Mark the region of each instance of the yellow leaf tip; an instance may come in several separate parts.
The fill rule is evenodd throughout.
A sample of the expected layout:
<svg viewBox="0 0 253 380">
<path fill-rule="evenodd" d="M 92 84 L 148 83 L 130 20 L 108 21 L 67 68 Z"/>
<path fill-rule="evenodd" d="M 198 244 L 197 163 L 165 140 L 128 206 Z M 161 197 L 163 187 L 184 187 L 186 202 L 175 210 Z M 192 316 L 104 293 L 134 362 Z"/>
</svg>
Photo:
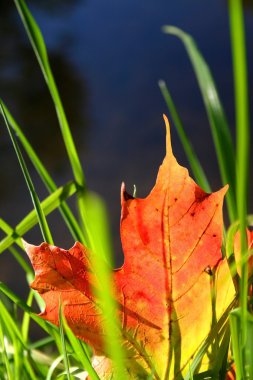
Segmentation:
<svg viewBox="0 0 253 380">
<path fill-rule="evenodd" d="M 28 249 L 30 245 L 26 240 L 22 239 L 21 240 L 25 251 L 27 251 L 27 249 Z"/>
<path fill-rule="evenodd" d="M 167 154 L 172 154 L 171 137 L 170 130 L 170 126 L 169 121 L 166 115 L 164 114 L 163 113 L 163 118 L 165 123 L 166 131 L 166 150 Z"/>
</svg>

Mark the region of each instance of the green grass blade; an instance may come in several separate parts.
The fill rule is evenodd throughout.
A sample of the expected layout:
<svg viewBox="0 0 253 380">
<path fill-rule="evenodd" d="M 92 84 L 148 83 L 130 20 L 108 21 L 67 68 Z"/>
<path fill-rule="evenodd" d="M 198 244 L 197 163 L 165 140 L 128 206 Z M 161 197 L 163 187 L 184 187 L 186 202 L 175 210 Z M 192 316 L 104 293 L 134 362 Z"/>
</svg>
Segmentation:
<svg viewBox="0 0 253 380">
<path fill-rule="evenodd" d="M 57 327 L 49 324 L 41 318 L 35 314 L 34 313 L 32 308 L 28 305 L 6 285 L 4 283 L 0 282 L 0 291 L 2 292 L 11 300 L 24 311 L 28 313 L 35 322 L 41 327 L 49 334 L 50 334 L 51 330 L 53 330 L 57 332 Z"/>
<path fill-rule="evenodd" d="M 4 305 L 0 300 L 0 314 L 2 319 L 2 323 L 5 327 L 6 332 L 6 336 L 8 340 L 7 349 L 8 347 L 8 355 L 12 360 L 12 371 L 13 379 L 19 379 L 23 364 L 24 349 L 26 349 L 26 342 L 24 341 L 18 325 L 18 322 L 15 317 L 15 312 L 14 314 L 14 318 Z"/>
<path fill-rule="evenodd" d="M 230 318 L 231 334 L 233 351 L 233 355 L 235 363 L 236 371 L 236 378 L 241 379 L 253 380 L 253 342 L 252 338 L 253 334 L 253 316 L 247 310 L 246 319 L 247 326 L 246 329 L 247 333 L 246 338 L 246 342 L 244 335 L 245 331 L 242 327 L 243 323 L 246 323 L 242 319 L 242 313 L 239 307 L 230 313 Z"/>
<path fill-rule="evenodd" d="M 43 338 L 29 344 L 29 348 L 30 350 L 35 349 L 37 349 L 45 347 L 48 345 L 51 345 L 54 341 L 53 337 L 52 336 L 48 336 L 48 337 Z"/>
<path fill-rule="evenodd" d="M 53 192 L 57 190 L 57 186 L 36 153 L 19 126 L 5 105 L 3 103 L 3 107 L 10 126 L 13 128 L 18 138 L 29 157 L 40 177 L 44 183 L 47 188 L 49 192 Z M 85 239 L 83 233 L 78 224 L 75 217 L 66 203 L 62 202 L 60 206 L 60 210 L 65 221 L 75 241 L 79 241 L 85 244 Z"/>
<path fill-rule="evenodd" d="M 222 181 L 224 185 L 228 183 L 230 187 L 228 192 L 226 198 L 230 220 L 232 222 L 237 219 L 237 213 L 235 197 L 235 159 L 234 150 L 231 133 L 229 129 L 225 114 L 210 70 L 206 62 L 198 49 L 194 40 L 190 35 L 173 26 L 165 26 L 163 29 L 165 33 L 177 36 L 183 43 L 186 49 L 194 69 L 198 81 L 209 120 L 221 174 Z"/>
<path fill-rule="evenodd" d="M 51 365 L 47 374 L 46 380 L 51 380 L 55 370 L 63 360 L 63 355 L 61 355 L 55 359 Z"/>
<path fill-rule="evenodd" d="M 7 379 L 8 380 L 14 380 L 13 378 L 11 369 L 8 356 L 5 345 L 5 341 L 4 332 L 3 328 L 2 315 L 0 315 L 0 341 L 1 353 L 3 360 L 3 361 L 5 368 Z"/>
<path fill-rule="evenodd" d="M 51 69 L 49 62 L 46 48 L 43 37 L 39 28 L 28 8 L 24 0 L 14 0 L 19 13 L 37 58 L 50 92 L 55 106 L 65 145 L 73 171 L 75 179 L 79 186 L 85 187 L 85 180 L 82 168 L 76 149 L 69 126 L 60 97 Z"/>
<path fill-rule="evenodd" d="M 11 233 L 8 234 L 5 238 L 0 241 L 0 254 L 11 245 L 28 231 L 38 222 L 37 213 L 33 210 L 13 229 Z M 76 187 L 75 183 L 71 182 L 56 190 L 56 191 L 47 197 L 41 204 L 44 213 L 47 215 L 57 208 L 58 208 L 61 202 L 65 200 L 76 192 Z"/>
<path fill-rule="evenodd" d="M 248 261 L 247 263 L 248 253 L 246 230 L 247 224 L 246 220 L 248 195 L 248 172 L 249 164 L 250 142 L 249 113 L 249 100 L 248 89 L 247 66 L 244 19 L 243 12 L 243 5 L 241 0 L 229 1 L 230 30 L 232 53 L 233 63 L 235 98 L 236 122 L 236 139 L 237 143 L 236 152 L 236 163 L 237 167 L 236 178 L 237 179 L 236 186 L 237 205 L 240 224 L 240 232 L 241 254 L 242 258 L 241 265 L 240 298 L 240 305 L 241 319 L 237 319 L 241 331 L 237 332 L 241 338 L 240 348 L 242 356 L 237 356 L 242 363 L 236 362 L 236 367 L 241 365 L 242 374 L 243 378 L 252 378 L 252 372 L 249 376 L 249 369 L 247 366 L 250 362 L 249 358 L 250 354 L 247 349 L 248 335 L 248 328 L 252 326 L 248 322 Z"/>
<path fill-rule="evenodd" d="M 225 380 L 226 378 L 227 369 L 228 357 L 228 353 L 230 341 L 230 329 L 229 324 L 228 324 L 226 329 L 225 330 L 223 338 L 220 345 L 219 349 L 215 358 L 214 373 L 217 373 L 217 378 L 220 380 Z"/>
<path fill-rule="evenodd" d="M 193 148 L 186 134 L 180 117 L 178 113 L 175 105 L 166 85 L 166 84 L 162 79 L 158 83 L 166 104 L 169 110 L 181 142 L 195 178 L 200 187 L 207 192 L 211 192 L 211 189 L 208 180 Z"/>
<path fill-rule="evenodd" d="M 60 351 L 61 344 L 58 329 L 55 325 L 49 323 L 38 316 L 38 315 L 34 314 L 33 309 L 28 305 L 4 283 L 0 282 L 0 291 L 4 294 L 19 307 L 25 312 L 29 314 L 30 316 L 36 323 L 38 325 L 45 331 L 50 335 L 53 337 L 55 343 Z"/>
<path fill-rule="evenodd" d="M 84 199 L 86 205 L 82 206 L 85 211 L 85 216 L 89 221 L 89 239 L 92 250 L 97 253 L 97 256 L 106 261 L 110 265 L 112 266 L 113 257 L 112 254 L 112 246 L 111 237 L 108 220 L 108 216 L 107 209 L 103 200 L 95 193 L 90 191 L 85 193 Z"/>
<path fill-rule="evenodd" d="M 100 379 L 96 372 L 92 366 L 90 359 L 88 350 L 85 350 L 85 346 L 77 339 L 68 325 L 63 315 L 63 326 L 72 348 L 74 351 L 83 368 L 87 371 L 91 380 L 98 380 Z"/>
<path fill-rule="evenodd" d="M 21 332 L 24 342 L 26 342 L 27 344 L 29 332 L 30 320 L 31 318 L 29 314 L 28 313 L 24 313 L 23 319 L 21 327 Z M 34 294 L 33 290 L 30 290 L 27 301 L 27 305 L 30 306 L 32 305 L 33 298 Z"/>
<path fill-rule="evenodd" d="M 103 329 L 107 338 L 104 342 L 106 352 L 111 359 L 113 364 L 114 374 L 115 378 L 119 380 L 123 380 L 127 379 L 125 364 L 125 354 L 122 343 L 122 338 L 120 325 L 117 316 L 117 308 L 114 296 L 112 274 L 111 266 L 105 261 L 96 253 L 94 253 L 91 258 L 91 267 L 94 268 L 94 273 L 98 281 L 98 285 L 94 290 L 94 295 L 98 301 L 99 309 L 98 313 L 102 313 L 103 317 Z"/>
<path fill-rule="evenodd" d="M 30 193 L 33 204 L 37 214 L 38 220 L 43 238 L 47 243 L 53 244 L 53 239 L 42 208 L 37 194 L 34 187 L 33 183 L 20 150 L 13 131 L 8 122 L 1 100 L 0 101 L 0 108 L 7 128 L 18 159 L 21 168 L 28 188 Z"/>
<path fill-rule="evenodd" d="M 76 149 L 65 113 L 53 75 L 51 70 L 43 37 L 37 24 L 25 3 L 25 0 L 14 0 L 28 35 L 41 68 L 53 100 L 55 107 L 64 142 L 72 168 L 75 180 L 79 187 L 78 196 L 78 209 L 84 231 L 85 231 L 85 244 L 94 251 L 100 249 L 100 247 L 97 243 L 99 239 L 95 239 L 95 245 L 93 237 L 97 235 L 97 225 L 92 226 L 88 219 L 88 214 L 86 208 L 86 195 L 87 191 L 85 177 L 83 171 Z M 108 221 L 104 225 L 105 231 Z M 108 251 L 108 255 L 112 254 Z M 103 250 L 105 251 L 105 246 Z"/>
<path fill-rule="evenodd" d="M 26 347 L 26 344 L 21 333 L 19 328 L 16 323 L 16 322 L 12 317 L 8 310 L 7 309 L 3 304 L 1 300 L 0 302 L 0 312 L 2 319 L 2 320 L 9 332 L 12 336 L 12 338 L 14 334 L 19 340 L 21 344 L 25 347 Z"/>
<path fill-rule="evenodd" d="M 38 377 L 36 373 L 35 375 L 35 373 L 32 366 L 29 361 L 27 357 L 25 356 L 24 355 L 23 361 L 25 370 L 26 370 L 28 377 L 29 375 L 29 380 L 38 380 Z"/>
<path fill-rule="evenodd" d="M 64 332 L 63 322 L 62 311 L 62 306 L 60 301 L 59 306 L 59 316 L 58 314 L 59 322 L 59 326 L 60 332 L 61 342 L 63 357 L 64 364 L 67 377 L 68 380 L 72 380 L 73 379 L 69 371 L 69 361 L 67 352 L 66 347 Z"/>
<path fill-rule="evenodd" d="M 9 250 L 13 256 L 17 261 L 20 265 L 27 275 L 33 275 L 33 271 L 31 267 L 27 262 L 21 255 L 18 251 L 17 249 L 12 246 L 8 248 L 10 249 Z"/>
<path fill-rule="evenodd" d="M 4 231 L 7 235 L 12 233 L 13 231 L 13 229 L 7 222 L 0 218 L 0 229 Z M 22 240 L 21 238 L 17 238 L 15 242 L 21 249 L 23 249 L 23 245 Z M 20 265 L 22 266 L 21 263 Z"/>
<path fill-rule="evenodd" d="M 229 227 L 226 238 L 226 255 L 228 262 L 231 275 L 232 278 L 235 286 L 236 291 L 238 292 L 239 276 L 237 272 L 236 264 L 234 254 L 234 241 L 235 235 L 238 230 L 239 226 L 239 222 L 235 222 Z"/>
</svg>

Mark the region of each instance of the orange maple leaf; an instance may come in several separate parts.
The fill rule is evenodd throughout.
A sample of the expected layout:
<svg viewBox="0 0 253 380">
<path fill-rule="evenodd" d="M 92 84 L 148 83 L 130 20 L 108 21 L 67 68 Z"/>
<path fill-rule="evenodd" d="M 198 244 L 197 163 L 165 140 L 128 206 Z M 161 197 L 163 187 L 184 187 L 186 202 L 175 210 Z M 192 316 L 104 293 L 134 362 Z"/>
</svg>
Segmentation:
<svg viewBox="0 0 253 380">
<path fill-rule="evenodd" d="M 218 320 L 229 306 L 234 298 L 234 289 L 226 260 L 222 259 L 221 249 L 222 239 L 222 206 L 227 187 L 210 194 L 205 193 L 189 176 L 188 170 L 179 165 L 172 152 L 169 125 L 165 117 L 167 131 L 166 146 L 166 156 L 160 168 L 155 186 L 149 195 L 144 199 L 135 199 L 122 188 L 121 237 L 125 260 L 123 266 L 112 273 L 116 300 L 119 306 L 118 313 L 122 326 L 122 335 L 127 353 L 129 371 L 133 368 L 132 363 L 138 363 L 134 370 L 139 367 L 154 374 L 155 379 L 182 379 L 182 373 L 186 373 L 195 354 L 207 337 L 214 320 Z M 40 316 L 53 323 L 58 324 L 59 299 L 64 305 L 64 313 L 69 325 L 75 334 L 90 344 L 99 355 L 105 355 L 101 328 L 102 318 L 96 307 L 96 301 L 91 289 L 96 284 L 95 277 L 91 271 L 89 261 L 90 251 L 77 242 L 69 251 L 44 243 L 38 247 L 26 244 L 26 250 L 34 267 L 36 276 L 31 286 L 40 293 L 46 304 L 45 311 Z M 211 359 L 209 355 L 202 363 L 202 368 L 209 368 Z M 215 302 L 212 295 L 217 288 Z"/>
</svg>

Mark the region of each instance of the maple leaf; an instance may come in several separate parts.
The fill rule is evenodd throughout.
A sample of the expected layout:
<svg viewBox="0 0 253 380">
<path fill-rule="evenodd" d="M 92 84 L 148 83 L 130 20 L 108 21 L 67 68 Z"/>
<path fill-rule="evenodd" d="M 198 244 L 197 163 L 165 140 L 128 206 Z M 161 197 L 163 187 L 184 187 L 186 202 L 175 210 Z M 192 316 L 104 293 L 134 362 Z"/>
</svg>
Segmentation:
<svg viewBox="0 0 253 380">
<path fill-rule="evenodd" d="M 119 318 L 122 325 L 122 337 L 128 360 L 126 367 L 136 376 L 140 375 L 138 368 L 153 374 L 155 379 L 182 379 L 182 374 L 187 371 L 194 355 L 207 337 L 213 322 L 220 318 L 230 305 L 234 297 L 234 289 L 226 260 L 222 259 L 221 249 L 223 224 L 222 217 L 222 205 L 227 186 L 212 194 L 205 193 L 189 176 L 188 170 L 179 165 L 172 152 L 169 125 L 165 116 L 167 133 L 166 142 L 166 156 L 159 170 L 156 183 L 150 194 L 144 199 L 135 199 L 126 192 L 123 184 L 121 195 L 122 208 L 121 219 L 121 237 L 124 256 L 124 265 L 112 273 Z M 105 355 L 103 342 L 102 317 L 97 309 L 92 287 L 97 285 L 89 264 L 90 251 L 77 242 L 69 251 L 44 243 L 38 247 L 26 244 L 26 250 L 34 267 L 36 276 L 31 286 L 40 293 L 46 304 L 45 310 L 40 316 L 53 323 L 58 324 L 59 299 L 64 305 L 64 313 L 69 325 L 75 334 L 90 344 L 98 355 Z M 210 354 L 201 365 L 210 368 Z M 107 378 L 108 362 L 105 371 L 102 378 Z M 216 299 L 212 296 L 217 288 Z"/>
</svg>

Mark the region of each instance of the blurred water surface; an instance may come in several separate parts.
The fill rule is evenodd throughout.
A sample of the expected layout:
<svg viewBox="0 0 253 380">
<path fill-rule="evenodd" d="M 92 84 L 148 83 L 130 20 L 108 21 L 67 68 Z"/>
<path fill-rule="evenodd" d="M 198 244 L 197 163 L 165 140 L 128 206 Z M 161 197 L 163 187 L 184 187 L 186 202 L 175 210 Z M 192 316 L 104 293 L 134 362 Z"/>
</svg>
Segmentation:
<svg viewBox="0 0 253 380">
<path fill-rule="evenodd" d="M 41 28 L 49 50 L 49 56 L 78 149 L 85 171 L 89 187 L 103 196 L 108 205 L 117 264 L 122 262 L 119 234 L 120 202 L 120 184 L 125 180 L 129 193 L 136 184 L 138 197 L 146 196 L 154 184 L 157 171 L 165 152 L 165 133 L 162 116 L 167 110 L 157 84 L 159 79 L 164 79 L 169 87 L 192 142 L 207 173 L 213 189 L 218 189 L 221 184 L 207 119 L 194 75 L 183 45 L 174 37 L 161 33 L 161 25 L 168 24 L 177 26 L 192 34 L 213 72 L 232 130 L 234 130 L 233 91 L 227 8 L 225 1 L 179 0 L 172 2 L 165 0 L 110 0 L 106 1 L 98 0 L 43 0 L 27 2 Z M 2 97 L 49 169 L 58 185 L 65 184 L 72 176 L 50 97 L 13 2 L 2 0 L 0 4 L 0 88 Z M 33 207 L 8 136 L 1 120 L 0 141 L 0 216 L 14 227 Z M 20 289 L 16 276 L 17 266 L 6 251 L 1 258 L 0 279 Z M 67 248 L 73 244 L 63 225 L 55 216 L 49 218 L 56 244 Z M 174 152 L 182 165 L 188 165 L 176 133 L 172 131 Z M 250 38 L 253 34 L 253 10 L 246 8 L 247 34 Z M 36 187 L 42 198 L 47 194 L 43 186 L 31 167 Z M 37 244 L 42 237 L 36 229 L 26 237 Z M 250 68 L 253 62 L 252 38 L 249 44 L 248 55 Z M 249 76 L 249 87 L 252 92 L 252 70 Z"/>
</svg>

